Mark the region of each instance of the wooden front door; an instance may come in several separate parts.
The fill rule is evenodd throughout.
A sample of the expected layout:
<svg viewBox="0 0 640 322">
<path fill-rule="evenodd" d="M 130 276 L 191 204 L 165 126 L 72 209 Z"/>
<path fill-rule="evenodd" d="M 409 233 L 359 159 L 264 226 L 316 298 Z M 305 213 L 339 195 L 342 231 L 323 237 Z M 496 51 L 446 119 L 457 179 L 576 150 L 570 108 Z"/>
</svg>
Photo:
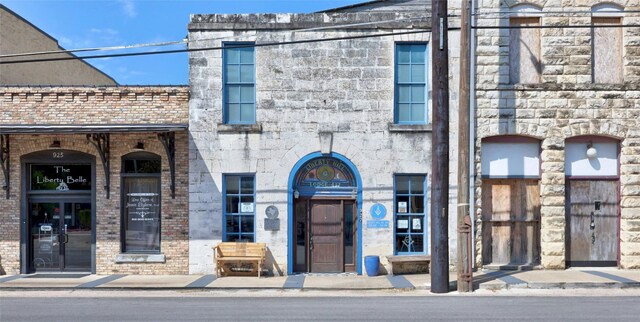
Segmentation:
<svg viewBox="0 0 640 322">
<path fill-rule="evenodd" d="M 565 212 L 567 223 L 567 266 L 616 266 L 618 254 L 618 180 L 570 180 L 567 185 L 567 208 Z"/>
<path fill-rule="evenodd" d="M 343 254 L 343 218 L 342 203 L 339 201 L 310 201 L 310 234 L 309 238 L 310 256 L 310 272 L 340 272 L 344 271 Z"/>
<path fill-rule="evenodd" d="M 484 179 L 482 190 L 483 254 L 483 265 L 488 266 L 496 266 L 496 268 L 516 268 L 523 265 L 530 266 L 539 264 L 540 243 L 539 239 L 540 201 L 539 185 L 537 179 Z"/>
</svg>

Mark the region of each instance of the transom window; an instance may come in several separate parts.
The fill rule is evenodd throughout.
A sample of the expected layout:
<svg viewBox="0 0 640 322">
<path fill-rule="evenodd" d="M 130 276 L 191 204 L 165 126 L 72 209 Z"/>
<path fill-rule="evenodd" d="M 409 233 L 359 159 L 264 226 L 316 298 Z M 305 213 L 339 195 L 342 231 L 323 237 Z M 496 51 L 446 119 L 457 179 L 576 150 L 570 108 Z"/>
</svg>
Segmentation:
<svg viewBox="0 0 640 322">
<path fill-rule="evenodd" d="M 224 67 L 223 72 L 224 88 L 224 122 L 228 124 L 254 124 L 256 119 L 255 102 L 255 62 L 254 47 L 241 47 L 244 46 L 251 46 L 253 43 L 224 43 L 223 60 Z"/>
<path fill-rule="evenodd" d="M 226 175 L 224 179 L 225 184 L 224 193 L 224 237 L 224 241 L 232 241 L 255 242 L 255 177 L 252 175 Z"/>
<path fill-rule="evenodd" d="M 425 195 L 426 187 L 426 176 L 422 175 L 396 175 L 394 187 L 395 239 L 395 254 L 427 254 L 426 229 L 426 199 Z"/>
<path fill-rule="evenodd" d="M 427 121 L 427 44 L 396 44 L 395 89 L 395 123 L 404 124 L 425 124 Z"/>
</svg>

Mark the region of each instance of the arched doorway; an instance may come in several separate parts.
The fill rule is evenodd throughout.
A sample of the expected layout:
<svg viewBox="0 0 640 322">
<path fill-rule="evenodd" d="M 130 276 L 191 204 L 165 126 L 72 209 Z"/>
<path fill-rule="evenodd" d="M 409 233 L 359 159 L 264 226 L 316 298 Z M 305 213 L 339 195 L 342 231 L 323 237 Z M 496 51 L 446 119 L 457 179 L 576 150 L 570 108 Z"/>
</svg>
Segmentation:
<svg viewBox="0 0 640 322">
<path fill-rule="evenodd" d="M 515 136 L 496 136 L 482 139 L 482 159 L 481 163 L 482 179 L 482 256 L 484 268 L 495 269 L 511 269 L 530 268 L 540 264 L 540 230 L 541 207 L 540 198 L 540 140 L 531 137 Z"/>
<path fill-rule="evenodd" d="M 588 267 L 605 266 L 617 266 L 619 261 L 620 189 L 620 178 L 619 163 L 620 145 L 618 140 L 606 137 L 592 136 L 579 136 L 566 139 L 565 148 L 565 177 L 566 204 L 565 208 L 566 228 L 565 238 L 566 242 L 566 264 L 570 267 L 584 266 Z"/>
<path fill-rule="evenodd" d="M 314 153 L 303 158 L 294 166 L 289 179 L 289 248 L 288 273 L 317 272 L 327 273 L 350 272 L 361 272 L 361 224 L 358 216 L 361 206 L 361 181 L 355 166 L 346 158 L 336 153 L 325 155 Z"/>
<path fill-rule="evenodd" d="M 43 272 L 72 271 L 95 272 L 95 159 L 92 155 L 70 150 L 53 149 L 29 154 L 21 158 L 23 180 L 22 227 L 22 273 Z"/>
</svg>

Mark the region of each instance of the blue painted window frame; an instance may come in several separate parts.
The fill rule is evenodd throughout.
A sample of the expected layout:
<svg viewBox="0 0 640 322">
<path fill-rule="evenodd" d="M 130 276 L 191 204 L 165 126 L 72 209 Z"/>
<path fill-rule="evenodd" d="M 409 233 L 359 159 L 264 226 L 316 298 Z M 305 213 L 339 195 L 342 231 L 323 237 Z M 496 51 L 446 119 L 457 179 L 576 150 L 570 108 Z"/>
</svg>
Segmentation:
<svg viewBox="0 0 640 322">
<path fill-rule="evenodd" d="M 256 90 L 255 92 L 256 85 L 255 50 L 254 43 L 250 42 L 227 42 L 223 44 L 222 58 L 223 62 L 223 122 L 226 124 L 256 124 Z M 230 61 L 233 53 L 237 51 L 240 55 L 243 50 L 252 52 L 252 58 L 251 62 L 243 62 L 239 55 L 238 61 Z M 241 71 L 243 67 L 252 67 L 251 80 L 243 80 Z M 230 108 L 231 104 L 238 105 L 239 110 L 237 119 L 230 115 Z M 242 119 L 242 108 L 252 108 L 251 118 Z M 237 67 L 237 79 L 230 80 L 229 69 L 234 66 Z M 237 101 L 228 94 L 232 89 L 237 89 L 238 97 Z M 248 95 L 248 98 L 243 97 Z"/>
<path fill-rule="evenodd" d="M 423 174 L 394 174 L 394 203 L 393 207 L 394 215 L 394 231 L 393 235 L 394 255 L 429 254 L 429 246 L 427 233 L 429 228 L 428 214 L 427 175 Z M 402 248 L 398 249 L 396 240 L 398 236 L 421 236 L 423 241 L 423 251 L 419 252 L 408 249 L 404 252 Z M 412 206 L 411 202 L 415 196 L 423 196 L 423 212 L 419 213 L 415 213 L 411 212 Z M 411 180 L 416 177 L 421 177 L 422 183 L 422 193 L 414 193 L 411 188 L 412 187 Z M 398 213 L 398 196 L 404 197 L 408 197 L 407 206 L 407 213 Z M 408 193 L 398 193 L 398 178 L 408 178 Z M 398 232 L 398 218 L 406 217 L 409 220 L 407 232 L 403 233 Z M 422 232 L 413 232 L 412 219 L 422 217 Z"/>
<path fill-rule="evenodd" d="M 429 121 L 429 93 L 428 56 L 429 48 L 426 42 L 396 43 L 395 49 L 394 82 L 394 123 L 399 124 L 427 124 Z M 408 105 L 411 116 L 407 119 L 401 115 L 401 105 Z M 404 49 L 409 49 L 409 62 L 401 58 L 401 51 Z M 420 71 L 424 75 L 423 79 L 414 80 L 413 71 Z M 417 116 L 413 117 L 413 112 L 417 110 L 419 105 L 423 106 L 422 117 Z M 419 51 L 423 54 L 422 61 L 414 57 L 413 50 Z M 405 80 L 401 70 L 409 70 L 408 80 Z M 409 88 L 408 100 L 404 98 Z M 425 87 L 421 92 L 418 87 Z M 403 91 L 405 95 L 402 95 Z"/>
<path fill-rule="evenodd" d="M 256 222 L 256 185 L 255 174 L 225 174 L 223 177 L 223 197 L 222 201 L 223 217 L 222 219 L 223 241 L 240 241 L 255 242 Z M 253 203 L 253 212 L 241 212 L 241 205 L 243 198 L 248 198 L 249 196 Z M 227 223 L 228 217 L 237 217 L 238 228 L 236 232 L 229 232 L 227 228 Z M 229 193 L 227 184 L 227 180 L 237 180 L 238 189 L 237 193 Z M 252 180 L 253 184 L 251 192 L 243 192 L 242 186 L 243 180 L 247 180 Z M 229 211 L 228 207 L 231 206 L 227 200 L 230 196 L 232 198 L 237 197 L 237 203 L 236 207 L 237 211 Z M 247 220 L 250 216 L 253 223 L 250 231 L 243 230 L 242 220 Z"/>
</svg>

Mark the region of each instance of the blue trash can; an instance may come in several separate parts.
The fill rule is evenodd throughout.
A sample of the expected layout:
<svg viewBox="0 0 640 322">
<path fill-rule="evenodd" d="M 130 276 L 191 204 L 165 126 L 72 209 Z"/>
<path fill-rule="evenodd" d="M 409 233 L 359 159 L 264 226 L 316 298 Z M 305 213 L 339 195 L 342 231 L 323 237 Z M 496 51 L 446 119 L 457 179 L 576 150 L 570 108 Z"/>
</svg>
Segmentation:
<svg viewBox="0 0 640 322">
<path fill-rule="evenodd" d="M 379 256 L 365 256 L 364 261 L 366 271 L 368 276 L 377 276 L 379 273 L 379 266 L 380 260 Z"/>
</svg>

